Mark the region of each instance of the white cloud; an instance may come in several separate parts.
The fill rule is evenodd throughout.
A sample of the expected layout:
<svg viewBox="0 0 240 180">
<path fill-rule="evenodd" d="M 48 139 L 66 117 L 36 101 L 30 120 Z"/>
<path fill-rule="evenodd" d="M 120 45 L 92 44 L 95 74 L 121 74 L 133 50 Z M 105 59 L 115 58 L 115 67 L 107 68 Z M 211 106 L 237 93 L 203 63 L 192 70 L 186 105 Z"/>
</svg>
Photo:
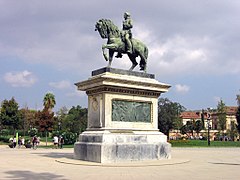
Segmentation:
<svg viewBox="0 0 240 180">
<path fill-rule="evenodd" d="M 165 42 L 156 43 L 151 45 L 149 55 L 149 68 L 154 72 L 159 72 L 160 75 L 168 76 L 185 75 L 202 73 L 202 69 L 208 69 L 214 66 L 210 66 L 211 62 L 209 58 L 209 52 L 206 48 L 210 42 L 209 38 L 187 37 L 181 36 L 177 36 L 171 37 Z"/>
<path fill-rule="evenodd" d="M 82 97 L 86 96 L 86 93 L 82 91 L 80 91 L 76 89 L 74 89 L 74 91 L 66 94 L 67 97 Z"/>
<path fill-rule="evenodd" d="M 176 91 L 180 93 L 187 93 L 190 89 L 190 87 L 186 85 L 176 84 L 175 87 Z"/>
<path fill-rule="evenodd" d="M 48 84 L 52 87 L 59 89 L 67 89 L 71 88 L 72 84 L 68 81 L 64 80 L 57 82 L 51 82 Z"/>
<path fill-rule="evenodd" d="M 5 82 L 9 83 L 10 84 L 12 85 L 10 86 L 17 87 L 31 87 L 37 80 L 35 76 L 34 77 L 33 73 L 26 70 L 25 71 L 19 72 L 9 72 L 5 74 L 3 78 L 4 78 Z"/>
</svg>

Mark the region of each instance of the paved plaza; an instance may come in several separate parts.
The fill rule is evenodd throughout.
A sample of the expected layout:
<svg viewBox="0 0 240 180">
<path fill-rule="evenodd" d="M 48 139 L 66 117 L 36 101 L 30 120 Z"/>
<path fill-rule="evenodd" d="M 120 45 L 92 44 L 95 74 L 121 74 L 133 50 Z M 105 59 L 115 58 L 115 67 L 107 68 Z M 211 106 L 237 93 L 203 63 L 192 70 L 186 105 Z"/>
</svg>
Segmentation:
<svg viewBox="0 0 240 180">
<path fill-rule="evenodd" d="M 46 179 L 57 180 L 68 180 L 72 179 L 91 180 L 130 180 L 152 180 L 156 179 L 175 180 L 197 179 L 202 180 L 204 179 L 209 180 L 215 179 L 220 180 L 224 179 L 229 180 L 240 180 L 240 148 L 172 148 L 172 160 L 139 162 L 119 164 L 107 164 L 91 163 L 72 159 L 73 155 L 73 149 L 46 149 L 40 148 L 36 150 L 28 149 L 12 149 L 2 145 L 0 148 L 0 179 L 29 180 L 31 179 L 36 180 Z"/>
</svg>

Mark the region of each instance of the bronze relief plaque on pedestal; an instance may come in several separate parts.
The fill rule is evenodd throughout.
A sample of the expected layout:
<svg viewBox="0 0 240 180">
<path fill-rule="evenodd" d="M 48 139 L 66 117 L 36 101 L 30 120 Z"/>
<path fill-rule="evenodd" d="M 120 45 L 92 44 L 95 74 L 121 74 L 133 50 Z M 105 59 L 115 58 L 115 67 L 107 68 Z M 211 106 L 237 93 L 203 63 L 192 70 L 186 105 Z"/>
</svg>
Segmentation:
<svg viewBox="0 0 240 180">
<path fill-rule="evenodd" d="M 112 99 L 112 121 L 129 122 L 138 122 L 151 123 L 151 103 L 149 102 L 140 102 L 134 101 L 118 100 L 114 99 L 113 101 Z"/>
</svg>

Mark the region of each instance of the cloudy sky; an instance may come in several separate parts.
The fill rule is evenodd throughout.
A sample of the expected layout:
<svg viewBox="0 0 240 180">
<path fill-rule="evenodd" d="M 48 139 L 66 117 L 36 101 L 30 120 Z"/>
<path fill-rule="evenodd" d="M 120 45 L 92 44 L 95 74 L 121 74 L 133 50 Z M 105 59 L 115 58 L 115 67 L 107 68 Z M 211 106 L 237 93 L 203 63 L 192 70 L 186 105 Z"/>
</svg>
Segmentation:
<svg viewBox="0 0 240 180">
<path fill-rule="evenodd" d="M 101 45 L 107 41 L 101 38 L 94 28 L 96 21 L 102 18 L 110 19 L 121 29 L 123 14 L 126 10 L 131 13 L 133 21 L 133 36 L 146 44 L 149 48 L 148 73 L 155 74 L 156 80 L 172 85 L 170 91 L 162 96 L 180 104 L 191 110 L 211 107 L 215 108 L 220 98 L 229 106 L 236 106 L 236 94 L 240 93 L 240 0 L 203 0 L 199 1 L 191 0 L 131 0 L 100 0 L 91 0 L 85 1 L 73 0 L 69 1 L 65 0 L 29 0 L 0 0 L 0 101 L 14 97 L 21 107 L 27 107 L 41 110 L 44 96 L 47 92 L 51 92 L 55 95 L 56 103 L 55 112 L 64 106 L 69 108 L 76 105 L 87 107 L 87 97 L 85 92 L 78 92 L 74 83 L 85 80 L 91 76 L 91 71 L 104 67 L 108 64 L 103 58 L 101 51 Z M 112 68 L 128 69 L 131 63 L 125 56 L 123 59 L 114 59 Z"/>
</svg>

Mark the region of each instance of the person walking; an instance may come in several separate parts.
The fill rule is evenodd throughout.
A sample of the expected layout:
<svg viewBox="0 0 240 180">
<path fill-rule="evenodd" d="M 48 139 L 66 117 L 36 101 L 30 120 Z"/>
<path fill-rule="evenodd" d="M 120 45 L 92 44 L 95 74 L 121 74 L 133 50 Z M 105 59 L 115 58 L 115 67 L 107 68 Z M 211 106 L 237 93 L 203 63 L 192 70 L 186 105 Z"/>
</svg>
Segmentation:
<svg viewBox="0 0 240 180">
<path fill-rule="evenodd" d="M 57 149 L 58 147 L 59 140 L 57 136 L 55 135 L 53 139 L 54 147 L 55 148 Z"/>
<path fill-rule="evenodd" d="M 16 135 L 15 137 L 14 135 L 13 142 L 13 148 L 15 148 L 17 143 Z"/>
<path fill-rule="evenodd" d="M 64 140 L 63 136 L 60 136 L 59 139 L 59 146 L 61 150 L 63 148 Z"/>
</svg>

